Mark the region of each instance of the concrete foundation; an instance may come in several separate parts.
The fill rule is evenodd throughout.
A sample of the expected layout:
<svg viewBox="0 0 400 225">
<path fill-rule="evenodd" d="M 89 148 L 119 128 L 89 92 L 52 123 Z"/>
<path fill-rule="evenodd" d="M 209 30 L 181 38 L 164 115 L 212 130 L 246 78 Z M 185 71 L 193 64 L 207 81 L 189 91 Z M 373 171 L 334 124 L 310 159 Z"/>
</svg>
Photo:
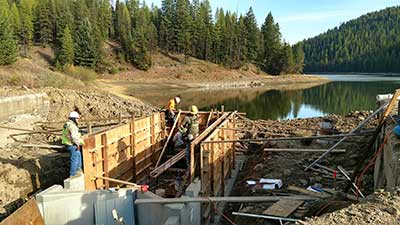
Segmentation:
<svg viewBox="0 0 400 225">
<path fill-rule="evenodd" d="M 36 200 L 40 211 L 46 225 L 114 225 L 113 217 L 111 213 L 114 208 L 117 211 L 119 216 L 125 221 L 125 225 L 135 225 L 134 217 L 135 216 L 133 203 L 136 197 L 136 195 L 134 191 L 130 189 L 121 189 L 113 191 L 106 190 L 88 191 L 78 191 L 83 188 L 78 185 L 83 181 L 83 176 L 65 180 L 66 187 L 72 188 L 73 189 L 64 188 L 59 185 L 55 185 L 47 189 L 36 196 Z"/>
<path fill-rule="evenodd" d="M 13 116 L 24 114 L 30 114 L 35 112 L 42 115 L 48 115 L 50 101 L 46 93 L 40 93 L 38 94 L 24 95 L 20 96 L 4 97 L 0 97 L 0 122 L 9 120 Z"/>
</svg>

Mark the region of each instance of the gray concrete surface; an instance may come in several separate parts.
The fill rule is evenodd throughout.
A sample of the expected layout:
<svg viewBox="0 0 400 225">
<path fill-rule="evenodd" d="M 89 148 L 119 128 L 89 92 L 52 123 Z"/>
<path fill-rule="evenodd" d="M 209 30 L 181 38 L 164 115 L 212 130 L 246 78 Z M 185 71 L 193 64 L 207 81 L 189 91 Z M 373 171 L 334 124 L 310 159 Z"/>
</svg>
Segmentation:
<svg viewBox="0 0 400 225">
<path fill-rule="evenodd" d="M 37 93 L 39 94 L 34 94 L 18 96 L 6 97 L 0 97 L 0 121 L 6 121 L 10 119 L 10 117 L 19 115 L 24 114 L 29 114 L 34 113 L 46 115 L 48 114 L 50 102 L 48 97 L 46 93 Z"/>
</svg>

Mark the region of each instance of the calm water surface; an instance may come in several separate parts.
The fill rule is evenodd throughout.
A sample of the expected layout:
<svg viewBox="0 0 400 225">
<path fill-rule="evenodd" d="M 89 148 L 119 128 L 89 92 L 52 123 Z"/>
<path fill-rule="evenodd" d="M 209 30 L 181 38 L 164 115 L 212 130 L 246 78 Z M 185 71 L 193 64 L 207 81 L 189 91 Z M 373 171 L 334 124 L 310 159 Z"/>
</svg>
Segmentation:
<svg viewBox="0 0 400 225">
<path fill-rule="evenodd" d="M 393 93 L 395 89 L 400 88 L 400 77 L 393 77 L 373 75 L 322 75 L 332 80 L 330 83 L 302 90 L 276 90 L 261 92 L 250 98 L 244 98 L 238 97 L 226 98 L 216 103 L 201 107 L 204 110 L 208 110 L 213 107 L 223 105 L 225 106 L 225 110 L 237 110 L 242 112 L 246 112 L 248 117 L 254 119 L 284 119 L 301 118 L 316 117 L 334 113 L 339 114 L 346 114 L 352 111 L 359 110 L 371 110 L 375 109 L 375 98 L 377 94 Z"/>
</svg>

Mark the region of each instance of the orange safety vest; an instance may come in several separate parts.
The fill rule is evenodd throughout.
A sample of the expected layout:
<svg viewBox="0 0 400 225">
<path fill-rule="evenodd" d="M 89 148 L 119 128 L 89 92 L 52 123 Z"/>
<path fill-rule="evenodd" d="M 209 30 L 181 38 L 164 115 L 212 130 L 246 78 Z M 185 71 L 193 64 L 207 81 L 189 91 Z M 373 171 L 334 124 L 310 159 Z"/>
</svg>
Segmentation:
<svg viewBox="0 0 400 225">
<path fill-rule="evenodd" d="M 170 100 L 169 101 L 167 107 L 168 110 L 175 110 L 175 101 L 176 100 L 172 99 Z"/>
</svg>

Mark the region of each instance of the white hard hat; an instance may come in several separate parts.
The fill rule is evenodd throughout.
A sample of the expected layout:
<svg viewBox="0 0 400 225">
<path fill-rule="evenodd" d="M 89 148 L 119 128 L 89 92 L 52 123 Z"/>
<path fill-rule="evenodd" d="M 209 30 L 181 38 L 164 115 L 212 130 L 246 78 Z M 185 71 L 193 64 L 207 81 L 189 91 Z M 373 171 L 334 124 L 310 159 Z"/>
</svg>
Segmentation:
<svg viewBox="0 0 400 225">
<path fill-rule="evenodd" d="M 69 114 L 69 118 L 77 118 L 77 120 L 80 116 L 78 112 L 74 111 L 73 111 Z"/>
<path fill-rule="evenodd" d="M 176 96 L 175 99 L 176 103 L 178 103 L 179 104 L 181 100 L 180 97 Z"/>
</svg>

